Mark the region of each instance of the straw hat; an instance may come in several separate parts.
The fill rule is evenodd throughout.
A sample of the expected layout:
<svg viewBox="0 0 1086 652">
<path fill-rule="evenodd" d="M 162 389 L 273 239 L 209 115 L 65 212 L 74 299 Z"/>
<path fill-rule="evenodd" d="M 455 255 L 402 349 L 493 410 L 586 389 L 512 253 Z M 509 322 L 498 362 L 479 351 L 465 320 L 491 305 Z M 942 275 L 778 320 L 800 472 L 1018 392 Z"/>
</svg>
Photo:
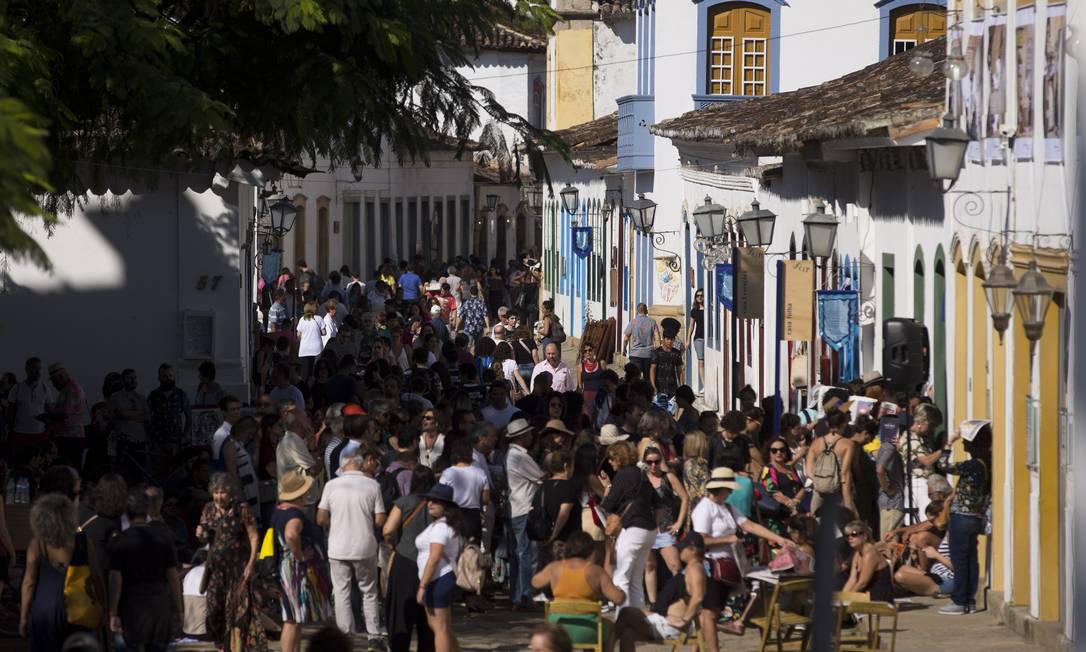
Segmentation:
<svg viewBox="0 0 1086 652">
<path fill-rule="evenodd" d="M 513 419 L 508 425 L 506 433 L 508 438 L 514 438 L 526 435 L 531 434 L 533 430 L 531 426 L 527 420 L 523 418 Z"/>
<path fill-rule="evenodd" d="M 558 419 L 551 419 L 546 422 L 544 429 L 547 430 L 551 430 L 558 431 L 570 436 L 575 436 L 575 433 L 568 429 L 568 428 L 562 420 Z"/>
<path fill-rule="evenodd" d="M 291 501 L 304 495 L 309 491 L 312 486 L 314 481 L 312 477 L 305 475 L 297 470 L 292 469 L 284 474 L 280 483 L 279 500 L 284 502 Z"/>
<path fill-rule="evenodd" d="M 708 490 L 711 489 L 726 488 L 734 490 L 739 488 L 739 484 L 737 483 L 735 473 L 731 468 L 725 467 L 718 467 L 713 469 L 710 478 L 704 488 Z"/>
</svg>

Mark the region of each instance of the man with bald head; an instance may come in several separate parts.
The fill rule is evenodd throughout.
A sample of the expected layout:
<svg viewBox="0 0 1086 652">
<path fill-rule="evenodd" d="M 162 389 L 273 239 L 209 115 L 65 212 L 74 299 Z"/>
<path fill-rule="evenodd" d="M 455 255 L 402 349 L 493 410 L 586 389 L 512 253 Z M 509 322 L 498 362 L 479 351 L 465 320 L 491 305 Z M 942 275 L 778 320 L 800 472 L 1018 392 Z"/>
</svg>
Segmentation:
<svg viewBox="0 0 1086 652">
<path fill-rule="evenodd" d="M 559 345 L 553 342 L 548 342 L 544 349 L 545 359 L 536 365 L 532 374 L 532 384 L 541 372 L 549 372 L 552 377 L 552 391 L 563 393 L 569 391 L 573 391 L 575 388 L 570 369 L 561 359 L 560 349 Z"/>
</svg>

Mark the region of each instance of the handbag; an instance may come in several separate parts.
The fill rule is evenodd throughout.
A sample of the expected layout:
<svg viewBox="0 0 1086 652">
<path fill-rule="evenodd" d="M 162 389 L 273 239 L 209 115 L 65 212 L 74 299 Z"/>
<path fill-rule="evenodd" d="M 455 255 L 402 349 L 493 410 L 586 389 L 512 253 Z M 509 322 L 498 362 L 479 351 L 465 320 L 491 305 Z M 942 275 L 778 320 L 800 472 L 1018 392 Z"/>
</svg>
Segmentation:
<svg viewBox="0 0 1086 652">
<path fill-rule="evenodd" d="M 732 558 L 725 557 L 721 558 L 710 558 L 706 560 L 712 579 L 729 587 L 733 588 L 742 583 L 742 578 L 737 561 Z"/>
<path fill-rule="evenodd" d="M 581 515 L 581 529 L 595 541 L 603 541 L 606 537 L 604 530 L 604 522 L 599 513 L 597 504 L 594 498 L 589 497 L 587 505 L 582 508 Z"/>
<path fill-rule="evenodd" d="M 757 486 L 757 495 L 758 493 L 757 505 L 759 512 L 763 518 L 777 519 L 783 516 L 784 506 L 769 492 L 764 483 L 762 483 Z M 775 470 L 769 465 L 768 472 L 774 484 L 779 486 L 776 476 Z"/>
<path fill-rule="evenodd" d="M 101 603 L 94 594 L 94 590 L 91 584 L 92 572 L 87 551 L 87 540 L 80 527 L 77 534 L 75 549 L 65 574 L 63 592 L 67 623 L 93 630 L 102 626 L 104 610 Z M 42 548 L 42 562 L 48 563 L 44 542 Z"/>
<path fill-rule="evenodd" d="M 622 528 L 621 522 L 636 500 L 641 488 L 641 484 L 644 480 L 643 472 L 639 477 L 639 482 L 636 489 L 634 498 L 631 498 L 621 513 L 622 514 L 612 513 L 608 514 L 604 530 L 607 537 L 616 537 L 620 532 Z"/>
</svg>

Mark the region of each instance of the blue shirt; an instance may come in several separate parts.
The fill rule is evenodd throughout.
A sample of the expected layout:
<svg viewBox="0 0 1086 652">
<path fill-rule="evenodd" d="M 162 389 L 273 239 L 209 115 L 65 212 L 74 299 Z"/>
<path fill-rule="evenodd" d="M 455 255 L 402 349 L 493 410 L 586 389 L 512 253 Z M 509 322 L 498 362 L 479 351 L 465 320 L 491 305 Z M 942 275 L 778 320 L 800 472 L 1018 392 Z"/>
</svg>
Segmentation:
<svg viewBox="0 0 1086 652">
<path fill-rule="evenodd" d="M 753 483 L 750 478 L 742 475 L 736 475 L 735 480 L 739 485 L 738 489 L 734 489 L 725 502 L 731 505 L 741 512 L 745 516 L 749 518 L 752 512 L 754 493 Z"/>
<path fill-rule="evenodd" d="M 401 275 L 398 280 L 399 285 L 403 288 L 403 300 L 417 300 L 419 297 L 419 288 L 421 284 L 421 278 L 411 270 Z"/>
</svg>

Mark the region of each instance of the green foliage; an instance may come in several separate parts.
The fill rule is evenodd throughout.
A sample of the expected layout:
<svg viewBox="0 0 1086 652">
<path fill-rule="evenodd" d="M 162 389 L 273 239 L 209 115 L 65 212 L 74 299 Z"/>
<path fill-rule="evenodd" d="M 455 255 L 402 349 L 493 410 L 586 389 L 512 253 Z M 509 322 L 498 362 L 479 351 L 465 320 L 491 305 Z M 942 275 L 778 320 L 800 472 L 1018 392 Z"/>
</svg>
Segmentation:
<svg viewBox="0 0 1086 652">
<path fill-rule="evenodd" d="M 428 145 L 438 133 L 463 142 L 477 126 L 494 121 L 514 127 L 530 160 L 538 163 L 540 146 L 565 150 L 557 139 L 504 109 L 490 93 L 469 83 L 456 69 L 468 65 L 496 21 L 547 32 L 557 17 L 544 0 L 378 0 L 0 0 L 0 221 L 0 251 L 47 267 L 45 255 L 16 222 L 16 213 L 53 222 L 55 217 L 40 207 L 42 195 L 85 187 L 79 175 L 82 160 L 150 167 L 186 160 L 249 158 L 282 161 L 327 158 L 337 165 L 359 159 L 376 166 L 387 144 L 398 160 L 425 160 Z"/>
</svg>

